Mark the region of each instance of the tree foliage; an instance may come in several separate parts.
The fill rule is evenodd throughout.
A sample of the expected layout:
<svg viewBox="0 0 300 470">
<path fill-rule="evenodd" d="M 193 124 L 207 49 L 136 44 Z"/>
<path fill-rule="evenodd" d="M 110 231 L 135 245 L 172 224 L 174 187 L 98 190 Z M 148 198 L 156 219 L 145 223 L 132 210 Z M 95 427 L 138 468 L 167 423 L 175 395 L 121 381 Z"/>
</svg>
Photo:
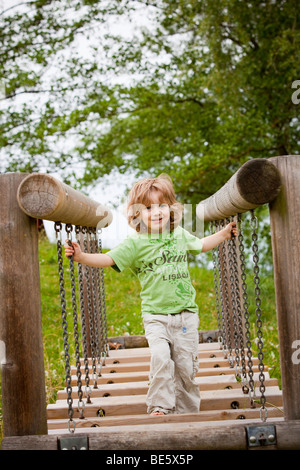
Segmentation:
<svg viewBox="0 0 300 470">
<path fill-rule="evenodd" d="M 61 171 L 66 181 L 75 177 L 78 185 L 88 185 L 118 167 L 120 172 L 134 171 L 139 175 L 167 172 L 171 174 L 178 194 L 187 202 L 197 202 L 216 191 L 243 162 L 251 158 L 298 153 L 299 112 L 292 100 L 292 84 L 300 75 L 300 17 L 296 0 L 243 1 L 239 0 L 67 0 L 63 1 L 39 0 L 24 2 L 3 12 L 0 16 L 2 44 L 0 79 L 6 94 L 1 99 L 1 171 Z"/>
</svg>

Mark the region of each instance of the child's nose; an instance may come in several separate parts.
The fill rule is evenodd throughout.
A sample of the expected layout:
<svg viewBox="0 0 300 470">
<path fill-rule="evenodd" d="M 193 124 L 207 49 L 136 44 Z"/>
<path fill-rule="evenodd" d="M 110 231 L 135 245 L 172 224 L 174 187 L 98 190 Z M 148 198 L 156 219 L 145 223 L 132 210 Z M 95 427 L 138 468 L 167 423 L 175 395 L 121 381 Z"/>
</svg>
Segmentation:
<svg viewBox="0 0 300 470">
<path fill-rule="evenodd" d="M 152 215 L 157 215 L 161 213 L 161 209 L 160 206 L 153 206 L 152 209 Z"/>
</svg>

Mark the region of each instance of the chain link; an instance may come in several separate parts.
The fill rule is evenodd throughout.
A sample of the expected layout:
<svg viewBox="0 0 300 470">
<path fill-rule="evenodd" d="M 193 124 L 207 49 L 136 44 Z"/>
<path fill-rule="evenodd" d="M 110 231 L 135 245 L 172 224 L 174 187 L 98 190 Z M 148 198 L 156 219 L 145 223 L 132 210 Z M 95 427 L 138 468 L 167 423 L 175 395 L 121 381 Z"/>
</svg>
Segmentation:
<svg viewBox="0 0 300 470">
<path fill-rule="evenodd" d="M 232 267 L 234 294 L 235 298 L 236 320 L 236 334 L 237 338 L 236 351 L 236 376 L 239 381 L 242 377 L 245 377 L 245 361 L 244 340 L 243 315 L 242 311 L 241 298 L 241 292 L 240 287 L 243 287 L 240 283 L 241 275 L 242 273 L 238 271 L 238 258 L 237 249 L 241 246 L 236 244 L 240 240 L 233 237 L 230 241 L 232 256 Z M 237 216 L 237 224 L 240 225 L 240 220 Z M 241 231 L 241 227 L 239 225 L 239 232 Z M 232 217 L 232 222 L 234 219 Z M 240 271 L 242 271 L 241 266 Z"/>
<path fill-rule="evenodd" d="M 94 323 L 94 311 L 92 299 L 93 294 L 92 293 L 91 273 L 91 269 L 89 266 L 85 266 L 86 276 L 87 297 L 88 307 L 88 313 L 90 336 L 90 341 L 92 360 L 92 370 L 93 384 L 94 382 L 93 388 L 96 389 L 98 388 L 97 381 L 98 376 L 97 371 L 96 361 L 97 353 L 96 341 Z M 87 253 L 89 250 L 88 241 L 89 243 L 89 237 L 88 228 L 84 226 L 83 230 L 85 234 L 84 243 L 84 251 Z"/>
<path fill-rule="evenodd" d="M 100 361 L 100 351 L 99 328 L 99 314 L 97 292 L 97 268 L 91 266 L 90 270 L 91 278 L 91 288 L 92 304 L 93 318 L 94 336 L 95 348 L 94 352 L 95 358 L 95 362 L 97 359 L 96 369 L 98 377 L 101 375 L 101 368 L 99 367 Z M 89 249 L 90 253 L 95 253 L 95 240 L 93 236 L 93 228 L 88 228 Z"/>
<path fill-rule="evenodd" d="M 63 328 L 64 353 L 65 361 L 66 384 L 68 411 L 69 420 L 68 424 L 68 428 L 70 432 L 75 432 L 75 423 L 73 419 L 74 412 L 73 407 L 72 388 L 71 383 L 71 376 L 70 357 L 69 350 L 67 314 L 67 309 L 65 295 L 64 271 L 63 266 L 62 248 L 61 235 L 62 225 L 59 221 L 55 223 L 55 228 L 57 239 L 58 270 L 59 274 L 60 297 L 61 301 L 62 329 Z M 60 238 L 57 238 L 59 234 Z M 70 425 L 73 424 L 73 427 Z"/>
<path fill-rule="evenodd" d="M 82 265 L 78 262 L 78 273 L 79 295 L 80 302 L 81 322 L 81 328 L 83 351 L 83 355 L 85 374 L 85 389 L 86 403 L 89 404 L 91 403 L 91 388 L 89 384 L 90 383 L 89 372 L 88 348 L 87 337 L 87 329 L 85 311 L 84 286 Z M 82 240 L 80 239 L 80 235 L 82 232 L 81 226 L 76 226 L 75 231 L 77 235 L 77 241 L 79 245 L 82 245 Z"/>
<path fill-rule="evenodd" d="M 108 342 L 107 325 L 106 304 L 105 291 L 104 270 L 105 269 L 101 268 L 99 270 L 100 279 L 101 301 L 102 311 L 103 333 L 103 342 L 104 340 L 103 348 L 103 352 L 105 355 L 105 357 L 109 355 L 109 347 Z M 102 241 L 100 235 L 102 231 L 101 229 L 97 232 L 99 233 L 98 244 L 99 249 L 99 253 L 102 253 Z"/>
<path fill-rule="evenodd" d="M 252 241 L 253 258 L 254 266 L 253 270 L 254 272 L 255 294 L 256 314 L 256 320 L 257 332 L 258 344 L 257 344 L 259 352 L 258 353 L 259 365 L 258 367 L 260 372 L 259 377 L 260 383 L 260 387 L 259 387 L 261 395 L 261 408 L 260 413 L 262 421 L 266 421 L 267 417 L 267 410 L 265 407 L 266 399 L 264 394 L 265 392 L 265 387 L 264 382 L 265 378 L 264 373 L 264 365 L 263 358 L 264 360 L 263 347 L 262 318 L 261 320 L 262 313 L 261 309 L 260 288 L 259 266 L 258 245 L 257 241 L 258 239 L 257 230 L 258 226 L 258 222 L 253 210 L 251 210 Z"/>
<path fill-rule="evenodd" d="M 214 282 L 215 295 L 216 303 L 217 316 L 218 328 L 218 342 L 221 349 L 224 343 L 222 334 L 223 324 L 221 304 L 221 298 L 219 284 L 220 286 L 219 275 L 219 256 L 218 252 L 220 247 L 216 246 L 212 251 L 213 268 Z M 214 224 L 210 223 L 210 233 L 213 233 L 213 225 Z"/>
<path fill-rule="evenodd" d="M 248 309 L 249 307 L 248 300 L 248 296 L 246 278 L 246 266 L 245 261 L 244 240 L 242 226 L 242 218 L 241 214 L 238 214 L 238 222 L 239 226 L 238 239 L 239 244 L 240 266 L 241 273 L 243 306 L 245 335 L 246 340 L 248 363 L 248 375 L 249 379 L 248 381 L 245 363 L 243 363 L 243 368 L 242 389 L 245 394 L 249 393 L 250 390 L 254 391 L 253 368 L 252 370 L 253 365 L 252 356 L 250 326 L 249 317 L 250 317 Z M 256 407 L 253 399 L 250 405 Z"/>
<path fill-rule="evenodd" d="M 233 330 L 233 334 L 235 349 L 236 376 L 239 377 L 241 373 L 237 372 L 237 371 L 240 366 L 239 343 L 238 330 L 238 307 L 239 291 L 237 291 L 238 287 L 238 282 L 236 282 L 236 273 L 237 275 L 236 262 L 235 242 L 232 238 L 227 241 L 228 249 L 228 257 L 229 273 L 230 287 L 231 299 L 231 303 Z M 226 221 L 230 223 L 230 220 Z"/>
<path fill-rule="evenodd" d="M 232 352 L 232 337 L 230 315 L 229 289 L 228 284 L 227 262 L 226 245 L 224 241 L 220 246 L 219 253 L 220 279 L 221 301 L 223 315 L 224 325 L 224 329 L 225 337 L 224 335 L 226 355 L 224 356 L 227 358 L 230 367 L 234 367 L 234 362 Z M 224 221 L 221 221 L 219 226 L 221 229 L 224 225 Z"/>
<path fill-rule="evenodd" d="M 75 351 L 77 376 L 78 398 L 78 408 L 80 415 L 80 419 L 84 418 L 83 412 L 85 407 L 84 403 L 82 399 L 83 395 L 82 387 L 81 372 L 81 358 L 79 338 L 79 331 L 77 309 L 77 300 L 75 278 L 75 273 L 73 256 L 69 258 L 69 264 L 71 285 L 72 307 L 73 321 L 74 333 Z M 65 228 L 66 230 L 68 240 L 68 244 L 72 246 L 72 232 L 73 228 L 71 224 L 66 224 Z"/>
</svg>

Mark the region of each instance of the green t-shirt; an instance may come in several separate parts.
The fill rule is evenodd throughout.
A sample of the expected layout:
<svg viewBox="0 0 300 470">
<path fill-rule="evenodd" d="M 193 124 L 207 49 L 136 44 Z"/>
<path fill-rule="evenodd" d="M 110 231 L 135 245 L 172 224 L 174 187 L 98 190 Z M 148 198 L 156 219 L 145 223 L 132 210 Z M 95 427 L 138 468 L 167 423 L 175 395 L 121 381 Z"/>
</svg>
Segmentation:
<svg viewBox="0 0 300 470">
<path fill-rule="evenodd" d="M 172 233 L 152 234 L 143 234 L 135 233 L 129 236 L 116 247 L 106 253 L 115 261 L 114 269 L 120 272 L 129 267 L 138 278 L 141 285 L 142 315 L 148 313 L 161 314 L 178 313 L 183 310 L 187 310 L 198 313 L 198 307 L 195 301 L 196 292 L 192 285 L 188 269 L 187 256 L 188 251 L 198 253 L 202 251 L 202 244 L 200 239 L 192 235 L 179 225 Z"/>
</svg>

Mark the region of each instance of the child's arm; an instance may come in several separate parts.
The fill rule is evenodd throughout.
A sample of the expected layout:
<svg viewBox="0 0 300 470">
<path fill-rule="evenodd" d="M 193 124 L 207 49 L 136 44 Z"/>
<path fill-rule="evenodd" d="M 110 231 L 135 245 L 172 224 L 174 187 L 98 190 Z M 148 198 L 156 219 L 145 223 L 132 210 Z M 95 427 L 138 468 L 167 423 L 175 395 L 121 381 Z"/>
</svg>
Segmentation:
<svg viewBox="0 0 300 470">
<path fill-rule="evenodd" d="M 236 223 L 234 222 L 230 222 L 225 228 L 214 234 L 201 239 L 202 245 L 202 252 L 204 252 L 208 251 L 212 249 L 227 239 L 230 239 L 232 235 L 237 236 L 237 230 Z"/>
<path fill-rule="evenodd" d="M 73 256 L 74 261 L 93 267 L 106 267 L 114 265 L 115 263 L 111 257 L 107 254 L 95 253 L 88 253 L 82 252 L 80 247 L 78 243 L 72 241 L 72 246 L 68 245 L 68 239 L 66 245 L 64 245 L 65 251 L 65 255 L 68 257 Z"/>
</svg>

